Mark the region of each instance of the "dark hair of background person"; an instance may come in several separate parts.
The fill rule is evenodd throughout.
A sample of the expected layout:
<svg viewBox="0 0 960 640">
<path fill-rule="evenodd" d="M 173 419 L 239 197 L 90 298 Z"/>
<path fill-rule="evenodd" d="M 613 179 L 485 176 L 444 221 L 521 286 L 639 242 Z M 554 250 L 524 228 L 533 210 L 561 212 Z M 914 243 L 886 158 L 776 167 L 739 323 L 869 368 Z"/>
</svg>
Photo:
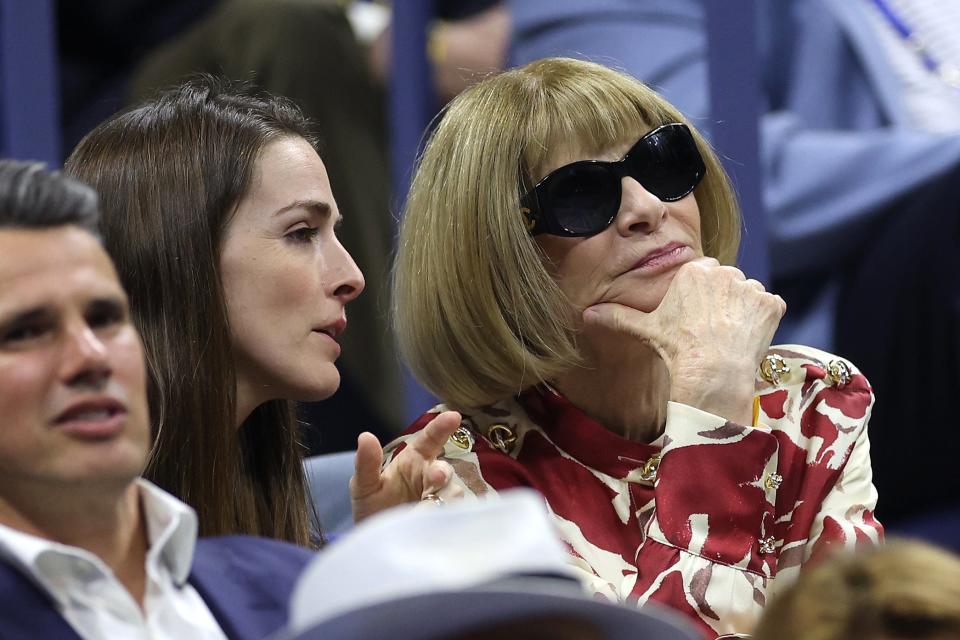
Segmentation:
<svg viewBox="0 0 960 640">
<path fill-rule="evenodd" d="M 71 225 L 80 227 L 98 236 L 98 204 L 96 194 L 86 185 L 60 174 L 47 172 L 42 163 L 4 159 L 0 159 L 0 228 L 43 229 Z"/>
<path fill-rule="evenodd" d="M 236 378 L 225 298 L 219 271 L 221 241 L 239 202 L 249 190 L 259 154 L 269 142 L 292 135 L 317 145 L 308 121 L 291 101 L 258 92 L 249 85 L 203 74 L 107 120 L 82 139 L 65 164 L 66 171 L 90 183 L 100 194 L 103 238 L 131 300 L 133 321 L 143 336 L 148 370 L 148 389 L 154 441 L 144 476 L 191 505 L 198 513 L 201 535 L 252 534 L 308 545 L 311 539 L 302 457 L 293 402 L 273 400 L 257 407 L 238 429 L 236 425 Z"/>
<path fill-rule="evenodd" d="M 145 54 L 205 15 L 217 4 L 218 0 L 94 0 L 55 0 L 61 124 L 63 148 L 70 149 L 97 124 L 128 104 L 126 90 L 128 79 L 132 71 Z"/>
<path fill-rule="evenodd" d="M 797 583 L 770 602 L 754 634 L 755 640 L 879 640 L 883 638 L 899 638 L 905 640 L 943 640 L 960 638 L 960 558 L 940 548 L 916 541 L 900 540 L 860 553 L 835 557 L 800 577 Z"/>
</svg>

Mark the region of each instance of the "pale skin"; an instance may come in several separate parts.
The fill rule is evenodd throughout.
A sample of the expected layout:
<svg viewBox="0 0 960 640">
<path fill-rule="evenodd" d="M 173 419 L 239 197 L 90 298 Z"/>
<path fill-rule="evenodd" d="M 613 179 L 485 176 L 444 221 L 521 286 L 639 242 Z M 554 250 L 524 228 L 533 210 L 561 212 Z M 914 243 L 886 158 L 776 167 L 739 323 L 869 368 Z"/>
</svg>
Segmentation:
<svg viewBox="0 0 960 640">
<path fill-rule="evenodd" d="M 43 230 L 0 230 L 0 412 L 4 417 L 4 437 L 0 445 L 0 523 L 23 532 L 87 550 L 101 558 L 141 607 L 146 580 L 144 562 L 148 544 L 135 480 L 145 461 L 149 436 L 144 367 L 139 337 L 129 320 L 127 300 L 108 257 L 92 234 L 78 228 L 67 226 Z M 64 421 L 64 414 L 107 399 L 122 407 L 109 425 L 105 419 L 77 417 Z"/>
<path fill-rule="evenodd" d="M 449 484 L 454 472 L 448 463 L 435 459 L 442 453 L 446 442 L 461 423 L 461 415 L 454 411 L 447 411 L 439 414 L 409 441 L 406 448 L 398 454 L 382 472 L 383 450 L 374 434 L 364 433 L 359 436 L 354 475 L 350 482 L 350 492 L 354 518 L 356 522 L 383 509 L 400 504 L 421 500 L 429 494 L 435 494 L 445 500 L 455 499 L 463 496 L 460 486 Z"/>
<path fill-rule="evenodd" d="M 346 306 L 363 291 L 364 279 L 352 258 L 336 237 L 336 225 L 341 219 L 324 164 L 310 144 L 295 135 L 269 142 L 260 153 L 250 189 L 238 206 L 224 235 L 220 266 L 233 339 L 237 374 L 236 424 L 239 428 L 255 408 L 272 399 L 283 398 L 304 401 L 323 400 L 333 394 L 341 383 L 335 362 L 341 351 L 335 337 L 346 328 Z M 448 437 L 459 427 L 460 415 L 452 411 L 439 415 L 381 472 L 383 453 L 377 438 L 368 432 L 359 436 L 355 475 L 350 486 L 355 522 L 386 508 L 435 494 L 445 498 L 456 498 L 461 489 L 448 485 L 453 473 L 448 464 L 437 460 Z"/>
<path fill-rule="evenodd" d="M 649 442 L 663 431 L 667 400 L 686 404 L 740 424 L 751 424 L 755 373 L 773 338 L 787 305 L 734 267 L 720 265 L 715 259 L 704 257 L 700 237 L 700 213 L 693 193 L 676 202 L 662 202 L 629 176 L 621 180 L 622 204 L 611 227 L 585 239 L 542 235 L 537 237 L 550 269 L 582 318 L 581 349 L 586 366 L 570 369 L 550 382 L 576 405 L 612 431 L 641 442 Z M 601 156 L 589 157 L 572 150 L 559 151 L 538 177 L 578 159 L 617 160 L 638 139 L 636 135 Z M 648 255 L 672 246 L 676 248 L 659 262 L 633 268 Z"/>
</svg>

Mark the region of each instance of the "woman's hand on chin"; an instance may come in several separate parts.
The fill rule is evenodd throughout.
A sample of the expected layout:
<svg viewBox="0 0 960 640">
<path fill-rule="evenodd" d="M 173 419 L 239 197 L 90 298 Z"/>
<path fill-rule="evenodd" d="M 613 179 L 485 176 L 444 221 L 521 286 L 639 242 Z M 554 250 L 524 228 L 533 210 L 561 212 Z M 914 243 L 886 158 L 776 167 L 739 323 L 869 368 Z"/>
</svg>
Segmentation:
<svg viewBox="0 0 960 640">
<path fill-rule="evenodd" d="M 391 507 L 410 502 L 418 502 L 427 497 L 439 497 L 446 500 L 462 497 L 462 488 L 451 483 L 453 471 L 449 464 L 436 458 L 443 452 L 445 443 L 461 423 L 460 413 L 447 411 L 439 414 L 408 441 L 405 448 L 382 470 L 383 450 L 375 435 L 365 432 L 359 436 L 354 475 L 349 483 L 354 521 L 359 522 L 370 515 Z"/>
<path fill-rule="evenodd" d="M 769 348 L 773 336 L 786 309 L 786 304 L 780 296 L 768 293 L 759 281 L 747 279 L 739 269 L 720 265 L 714 258 L 700 258 L 680 267 L 659 307 L 648 313 L 614 303 L 602 303 L 584 310 L 584 321 L 639 339 L 655 350 L 667 365 L 671 380 L 670 400 L 686 404 L 742 424 L 750 424 L 752 420 L 752 401 L 757 367 Z"/>
</svg>

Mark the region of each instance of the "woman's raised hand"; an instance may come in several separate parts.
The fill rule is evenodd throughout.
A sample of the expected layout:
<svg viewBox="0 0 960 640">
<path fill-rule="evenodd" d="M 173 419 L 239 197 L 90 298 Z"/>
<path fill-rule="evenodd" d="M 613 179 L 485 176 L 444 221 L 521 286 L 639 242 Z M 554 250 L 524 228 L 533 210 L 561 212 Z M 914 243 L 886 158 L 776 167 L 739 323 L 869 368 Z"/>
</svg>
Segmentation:
<svg viewBox="0 0 960 640">
<path fill-rule="evenodd" d="M 435 417 L 406 443 L 406 447 L 382 470 L 383 450 L 377 438 L 372 433 L 364 433 L 359 436 L 355 465 L 355 473 L 350 482 L 350 492 L 354 522 L 359 522 L 368 516 L 387 508 L 410 502 L 419 501 L 431 494 L 441 497 L 445 500 L 454 499 L 462 495 L 462 488 L 451 483 L 453 471 L 448 463 L 436 459 L 443 451 L 445 443 L 461 423 L 461 415 L 454 411 L 445 411 Z"/>
<path fill-rule="evenodd" d="M 760 282 L 746 278 L 738 268 L 720 265 L 714 258 L 700 258 L 684 265 L 679 269 L 659 306 L 649 313 L 614 303 L 601 303 L 584 310 L 585 322 L 629 335 L 646 343 L 657 352 L 667 365 L 671 381 L 671 400 L 689 405 L 742 424 L 751 424 L 755 372 L 767 351 L 787 306 L 780 296 L 768 293 Z"/>
</svg>

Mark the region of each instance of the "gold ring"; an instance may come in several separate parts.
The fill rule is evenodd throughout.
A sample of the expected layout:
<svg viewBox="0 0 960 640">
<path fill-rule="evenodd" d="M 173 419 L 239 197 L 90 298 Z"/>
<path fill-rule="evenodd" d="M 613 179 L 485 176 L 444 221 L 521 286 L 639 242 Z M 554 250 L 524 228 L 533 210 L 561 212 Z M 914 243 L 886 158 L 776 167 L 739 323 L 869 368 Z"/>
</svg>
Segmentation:
<svg viewBox="0 0 960 640">
<path fill-rule="evenodd" d="M 421 502 L 430 502 L 435 504 L 439 506 L 444 504 L 445 502 L 442 497 L 431 491 L 422 497 Z"/>
</svg>

